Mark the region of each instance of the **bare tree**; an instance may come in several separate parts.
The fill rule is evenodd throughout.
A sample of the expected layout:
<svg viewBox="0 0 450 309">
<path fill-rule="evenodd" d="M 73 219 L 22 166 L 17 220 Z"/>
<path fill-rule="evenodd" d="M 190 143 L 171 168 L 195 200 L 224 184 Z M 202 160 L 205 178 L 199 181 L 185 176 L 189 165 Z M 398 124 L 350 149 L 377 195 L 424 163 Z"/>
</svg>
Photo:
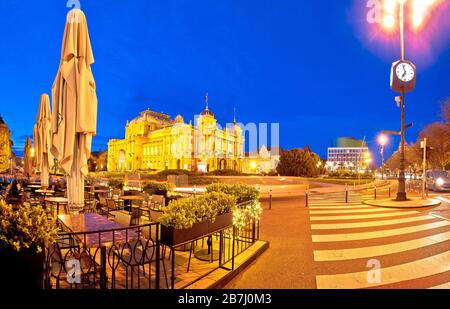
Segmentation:
<svg viewBox="0 0 450 309">
<path fill-rule="evenodd" d="M 436 122 L 431 124 L 424 128 L 420 134 L 420 139 L 427 138 L 427 144 L 433 148 L 429 154 L 429 161 L 434 167 L 438 167 L 443 169 L 450 164 L 450 139 L 449 128 L 448 123 L 444 122 Z"/>
</svg>

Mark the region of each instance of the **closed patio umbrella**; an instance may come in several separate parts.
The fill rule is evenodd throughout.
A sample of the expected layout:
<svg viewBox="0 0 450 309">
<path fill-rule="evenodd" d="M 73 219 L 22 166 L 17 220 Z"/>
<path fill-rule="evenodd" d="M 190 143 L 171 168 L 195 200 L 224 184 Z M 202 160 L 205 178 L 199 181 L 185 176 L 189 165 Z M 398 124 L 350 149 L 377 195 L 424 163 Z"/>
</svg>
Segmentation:
<svg viewBox="0 0 450 309">
<path fill-rule="evenodd" d="M 24 147 L 24 175 L 28 178 L 32 176 L 32 172 L 33 162 L 32 163 L 33 158 L 33 154 L 32 145 L 31 141 L 29 137 L 27 137 Z"/>
<path fill-rule="evenodd" d="M 41 94 L 38 112 L 36 122 L 34 128 L 34 144 L 36 161 L 36 165 L 40 172 L 41 186 L 46 189 L 49 185 L 49 168 L 51 163 L 53 159 L 50 152 L 51 144 L 51 125 L 50 102 L 48 94 Z"/>
<path fill-rule="evenodd" d="M 80 9 L 74 9 L 68 12 L 63 39 L 60 66 L 52 88 L 52 145 L 51 152 L 58 160 L 61 167 L 67 175 L 67 196 L 69 200 L 69 205 L 74 211 L 81 210 L 84 206 L 84 178 L 88 172 L 87 160 L 90 157 L 92 138 L 96 133 L 97 107 L 96 86 L 90 66 L 94 63 L 85 15 Z"/>
</svg>

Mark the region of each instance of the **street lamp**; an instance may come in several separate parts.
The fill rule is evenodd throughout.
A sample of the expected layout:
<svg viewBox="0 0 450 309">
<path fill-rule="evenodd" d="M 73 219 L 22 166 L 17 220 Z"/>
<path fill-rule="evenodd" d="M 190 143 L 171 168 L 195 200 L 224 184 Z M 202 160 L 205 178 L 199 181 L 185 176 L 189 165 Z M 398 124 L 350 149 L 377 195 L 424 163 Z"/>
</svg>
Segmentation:
<svg viewBox="0 0 450 309">
<path fill-rule="evenodd" d="M 406 189 L 405 170 L 405 158 L 404 154 L 405 146 L 405 93 L 414 90 L 416 79 L 416 68 L 412 62 L 405 60 L 405 42 L 404 38 L 405 14 L 406 3 L 408 2 L 408 8 L 411 8 L 411 22 L 412 30 L 417 31 L 423 26 L 425 20 L 428 16 L 433 6 L 437 5 L 441 1 L 437 0 L 384 0 L 383 5 L 383 26 L 387 29 L 391 29 L 395 26 L 398 12 L 400 39 L 400 60 L 393 63 L 391 70 L 391 89 L 401 94 L 397 102 L 401 109 L 401 127 L 400 134 L 401 138 L 400 147 L 400 170 L 398 178 L 398 191 L 396 201 L 407 201 Z"/>
<path fill-rule="evenodd" d="M 380 134 L 378 138 L 378 142 L 381 147 L 381 148 L 380 152 L 382 161 L 381 170 L 381 178 L 383 181 L 384 177 L 384 148 L 387 142 L 387 136 L 383 134 Z"/>
</svg>

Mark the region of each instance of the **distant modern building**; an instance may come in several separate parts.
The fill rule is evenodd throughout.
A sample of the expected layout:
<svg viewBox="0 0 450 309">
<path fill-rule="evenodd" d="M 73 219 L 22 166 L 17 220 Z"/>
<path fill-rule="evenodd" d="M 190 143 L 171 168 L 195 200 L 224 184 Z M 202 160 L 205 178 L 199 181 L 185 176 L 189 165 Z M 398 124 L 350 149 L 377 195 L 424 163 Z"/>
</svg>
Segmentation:
<svg viewBox="0 0 450 309">
<path fill-rule="evenodd" d="M 350 137 L 342 137 L 336 139 L 333 143 L 333 147 L 328 147 L 328 157 L 326 165 L 326 169 L 333 171 L 337 170 L 362 171 L 367 170 L 371 162 L 370 154 L 367 145 L 364 141 L 360 140 Z"/>
<path fill-rule="evenodd" d="M 16 164 L 12 162 L 16 159 L 12 156 L 12 145 L 11 134 L 9 129 L 7 125 L 1 116 L 0 117 L 0 172 L 4 172 L 10 169 L 13 163 L 14 166 Z"/>
<path fill-rule="evenodd" d="M 237 123 L 235 118 L 233 123 L 224 128 L 219 127 L 212 111 L 208 107 L 208 98 L 206 98 L 206 107 L 196 119 L 195 124 L 185 123 L 183 117 L 179 114 L 174 120 L 168 115 L 148 110 L 144 111 L 136 118 L 126 124 L 125 131 L 125 139 L 113 139 L 108 142 L 108 171 L 130 171 L 141 170 L 158 171 L 170 169 L 180 169 L 204 172 L 227 169 L 242 171 L 242 165 L 244 153 L 244 138 L 242 129 Z"/>
</svg>

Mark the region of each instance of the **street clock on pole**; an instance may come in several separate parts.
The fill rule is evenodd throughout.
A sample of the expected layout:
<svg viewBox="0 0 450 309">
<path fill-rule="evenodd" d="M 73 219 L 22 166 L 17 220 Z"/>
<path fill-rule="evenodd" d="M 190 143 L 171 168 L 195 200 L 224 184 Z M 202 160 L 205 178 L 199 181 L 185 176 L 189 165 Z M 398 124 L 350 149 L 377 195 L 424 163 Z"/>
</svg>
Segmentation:
<svg viewBox="0 0 450 309">
<path fill-rule="evenodd" d="M 416 68 L 414 64 L 410 61 L 397 61 L 392 64 L 391 71 L 390 84 L 393 91 L 401 93 L 410 92 L 414 90 L 416 83 Z"/>
</svg>

